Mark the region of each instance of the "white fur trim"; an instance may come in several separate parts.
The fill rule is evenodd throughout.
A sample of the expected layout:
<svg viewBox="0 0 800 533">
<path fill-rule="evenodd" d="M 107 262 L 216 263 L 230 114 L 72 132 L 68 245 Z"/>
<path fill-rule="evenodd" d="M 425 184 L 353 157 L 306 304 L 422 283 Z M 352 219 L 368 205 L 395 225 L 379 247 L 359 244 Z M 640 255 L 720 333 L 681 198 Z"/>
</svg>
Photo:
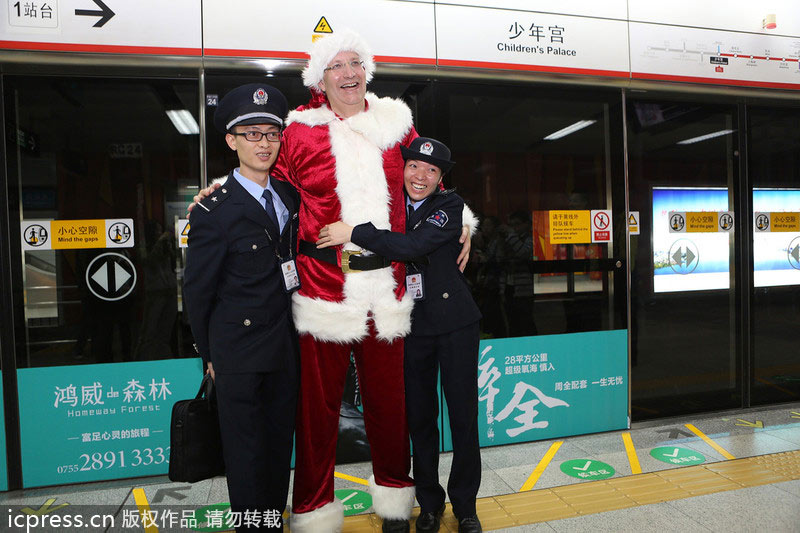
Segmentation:
<svg viewBox="0 0 800 533">
<path fill-rule="evenodd" d="M 373 501 L 372 507 L 376 514 L 383 519 L 397 519 L 406 520 L 410 519 L 415 497 L 415 487 L 411 486 L 398 488 L 379 485 L 376 482 L 374 476 L 370 476 L 369 481 L 369 491 L 372 497 Z"/>
<path fill-rule="evenodd" d="M 371 141 L 382 151 L 400 142 L 410 130 L 413 125 L 413 119 L 410 109 L 402 100 L 386 97 L 380 98 L 372 93 L 367 93 L 365 97 L 369 105 L 368 111 L 354 115 L 347 120 L 351 128 Z"/>
<path fill-rule="evenodd" d="M 465 202 L 462 213 L 462 225 L 469 227 L 470 237 L 474 237 L 475 234 L 479 226 L 479 219 L 475 216 L 474 212 L 470 208 Z"/>
<path fill-rule="evenodd" d="M 357 53 L 364 64 L 367 84 L 371 81 L 375 70 L 374 59 L 370 48 L 360 35 L 349 29 L 343 29 L 320 38 L 313 42 L 308 52 L 310 57 L 302 73 L 303 82 L 307 88 L 317 87 L 324 75 L 324 70 L 337 54 L 343 51 L 351 51 Z"/>
<path fill-rule="evenodd" d="M 290 528 L 293 533 L 337 533 L 342 531 L 344 515 L 344 509 L 342 504 L 337 498 L 332 501 L 312 511 L 299 514 L 292 513 L 290 517 Z"/>
<path fill-rule="evenodd" d="M 311 127 L 319 126 L 328 124 L 337 120 L 336 116 L 332 110 L 326 106 L 320 106 L 322 107 L 310 108 L 302 110 L 295 109 L 288 114 L 286 122 L 287 127 L 291 124 L 295 122 Z"/>
<path fill-rule="evenodd" d="M 346 343 L 357 341 L 364 338 L 368 334 L 367 322 L 371 311 L 378 338 L 390 342 L 397 338 L 404 337 L 410 333 L 413 301 L 407 294 L 399 302 L 394 295 L 394 280 L 391 267 L 372 271 L 345 274 L 344 301 L 336 302 L 303 296 L 297 293 L 293 295 L 293 313 L 296 330 L 302 334 L 310 334 L 320 341 Z"/>
<path fill-rule="evenodd" d="M 326 125 L 332 126 L 337 123 L 364 136 L 382 151 L 400 142 L 410 130 L 413 125 L 413 119 L 410 109 L 402 100 L 385 97 L 379 98 L 374 94 L 367 91 L 365 98 L 369 106 L 369 110 L 339 121 L 332 110 L 326 106 L 301 110 L 294 110 L 289 113 L 286 122 L 287 126 L 295 122 L 311 127 Z M 360 157 L 360 152 L 353 148 L 346 147 L 342 147 L 349 157 Z M 335 130 L 330 131 L 332 145 L 334 141 Z"/>
<path fill-rule="evenodd" d="M 288 120 L 311 126 L 327 124 L 336 171 L 336 189 L 341 209 L 341 220 L 352 226 L 368 222 L 380 229 L 391 229 L 389 214 L 390 195 L 383 166 L 383 152 L 401 141 L 412 127 L 412 117 L 409 108 L 401 101 L 388 98 L 379 98 L 370 93 L 367 97 L 370 109 L 347 119 L 337 120 L 329 108 L 317 108 L 291 113 Z M 370 271 L 345 274 L 342 302 L 332 302 L 296 294 L 292 297 L 296 329 L 301 333 L 307 333 L 322 341 L 346 343 L 362 339 L 367 333 L 367 323 L 370 313 L 374 321 L 378 338 L 388 341 L 407 335 L 411 328 L 410 316 L 414 301 L 409 296 L 398 301 L 394 293 L 396 286 L 392 267 Z M 358 246 L 348 243 L 344 248 L 358 251 Z"/>
</svg>

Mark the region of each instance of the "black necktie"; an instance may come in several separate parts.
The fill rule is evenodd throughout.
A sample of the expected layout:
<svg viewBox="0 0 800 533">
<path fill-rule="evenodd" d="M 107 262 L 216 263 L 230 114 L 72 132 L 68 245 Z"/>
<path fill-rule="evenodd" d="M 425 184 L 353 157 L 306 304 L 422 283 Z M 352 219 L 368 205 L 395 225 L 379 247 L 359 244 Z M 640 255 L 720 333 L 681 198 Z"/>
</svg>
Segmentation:
<svg viewBox="0 0 800 533">
<path fill-rule="evenodd" d="M 408 212 L 407 217 L 407 222 L 409 222 L 415 210 L 414 206 L 412 204 L 408 204 L 407 207 Z"/>
<path fill-rule="evenodd" d="M 280 231 L 280 227 L 278 221 L 276 212 L 274 207 L 272 198 L 272 194 L 269 189 L 265 189 L 262 194 L 262 196 L 266 201 L 265 206 L 265 210 L 268 217 L 278 231 Z"/>
</svg>

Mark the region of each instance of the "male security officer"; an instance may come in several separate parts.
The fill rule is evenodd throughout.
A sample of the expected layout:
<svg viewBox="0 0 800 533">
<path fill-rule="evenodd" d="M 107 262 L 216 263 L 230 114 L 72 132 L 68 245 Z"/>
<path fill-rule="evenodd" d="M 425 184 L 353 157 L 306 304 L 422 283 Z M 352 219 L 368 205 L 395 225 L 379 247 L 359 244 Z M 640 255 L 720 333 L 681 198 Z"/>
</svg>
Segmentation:
<svg viewBox="0 0 800 533">
<path fill-rule="evenodd" d="M 213 119 L 217 128 L 224 133 L 228 146 L 237 153 L 240 166 L 232 171 L 224 185 L 200 203 L 191 213 L 184 287 L 185 300 L 196 347 L 215 380 L 226 473 L 232 512 L 241 513 L 242 523 L 235 529 L 282 528 L 281 515 L 286 507 L 299 374 L 296 338 L 290 312 L 290 294 L 300 286 L 294 262 L 299 196 L 289 183 L 270 179 L 269 172 L 278 155 L 287 103 L 281 92 L 267 84 L 257 83 L 238 87 L 223 97 Z M 245 520 L 254 516 L 259 520 Z"/>
<path fill-rule="evenodd" d="M 481 471 L 478 431 L 478 401 L 477 376 L 480 314 L 456 261 L 461 246 L 458 241 L 461 232 L 464 201 L 451 190 L 439 190 L 442 177 L 453 165 L 448 147 L 435 139 L 419 137 L 400 149 L 405 162 L 404 177 L 408 215 L 405 234 L 376 229 L 372 223 L 350 226 L 341 222 L 326 225 L 319 233 L 318 247 L 326 247 L 350 242 L 393 260 L 409 262 L 406 273 L 406 290 L 414 299 L 411 332 L 405 339 L 404 368 L 407 419 L 414 450 L 413 474 L 416 486 L 416 497 L 422 509 L 416 523 L 416 532 L 438 532 L 445 502 L 445 492 L 439 483 L 438 468 L 439 451 L 437 374 L 441 367 L 441 381 L 448 407 L 453 444 L 453 458 L 447 490 L 462 533 L 479 533 L 482 529 L 476 513 L 476 496 L 480 485 Z"/>
</svg>

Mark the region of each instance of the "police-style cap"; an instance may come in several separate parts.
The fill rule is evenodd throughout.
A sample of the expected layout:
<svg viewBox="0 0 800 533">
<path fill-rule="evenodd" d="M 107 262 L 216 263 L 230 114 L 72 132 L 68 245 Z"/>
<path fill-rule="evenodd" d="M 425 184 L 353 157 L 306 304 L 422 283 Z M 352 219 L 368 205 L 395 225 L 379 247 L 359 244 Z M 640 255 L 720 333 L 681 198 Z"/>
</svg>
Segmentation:
<svg viewBox="0 0 800 533">
<path fill-rule="evenodd" d="M 214 115 L 214 124 L 219 131 L 226 133 L 237 125 L 266 124 L 273 124 L 283 128 L 284 120 L 288 112 L 288 106 L 286 98 L 278 89 L 263 83 L 253 83 L 237 87 L 230 91 L 222 98 Z"/>
<path fill-rule="evenodd" d="M 450 160 L 451 153 L 448 147 L 436 139 L 424 137 L 418 137 L 412 141 L 408 148 L 401 145 L 400 149 L 404 160 L 422 160 L 439 167 L 443 175 L 451 169 L 455 162 Z"/>
</svg>

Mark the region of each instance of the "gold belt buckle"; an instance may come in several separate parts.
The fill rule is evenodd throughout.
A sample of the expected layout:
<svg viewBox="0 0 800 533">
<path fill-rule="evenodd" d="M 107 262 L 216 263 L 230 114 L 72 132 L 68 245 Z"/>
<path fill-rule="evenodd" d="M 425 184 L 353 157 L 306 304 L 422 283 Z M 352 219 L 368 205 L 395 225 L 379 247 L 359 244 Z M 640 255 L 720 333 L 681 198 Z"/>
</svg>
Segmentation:
<svg viewBox="0 0 800 533">
<path fill-rule="evenodd" d="M 342 250 L 341 259 L 341 269 L 343 273 L 355 272 L 359 272 L 362 270 L 354 269 L 350 268 L 349 262 L 352 255 L 361 255 L 363 251 L 359 250 Z"/>
</svg>

